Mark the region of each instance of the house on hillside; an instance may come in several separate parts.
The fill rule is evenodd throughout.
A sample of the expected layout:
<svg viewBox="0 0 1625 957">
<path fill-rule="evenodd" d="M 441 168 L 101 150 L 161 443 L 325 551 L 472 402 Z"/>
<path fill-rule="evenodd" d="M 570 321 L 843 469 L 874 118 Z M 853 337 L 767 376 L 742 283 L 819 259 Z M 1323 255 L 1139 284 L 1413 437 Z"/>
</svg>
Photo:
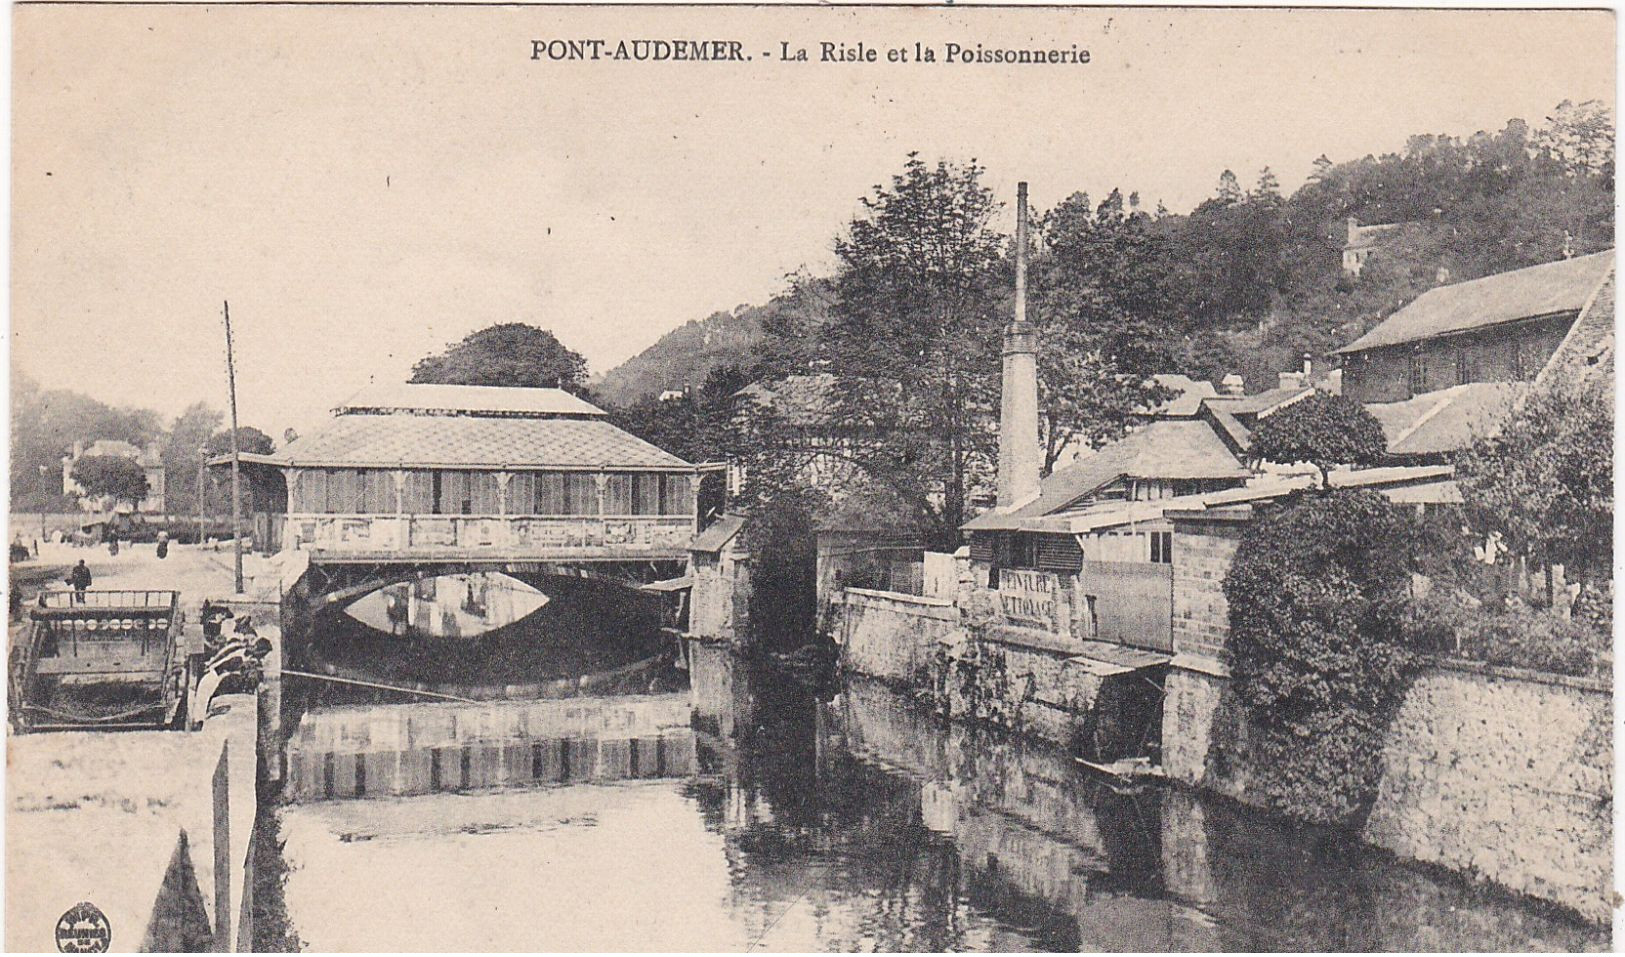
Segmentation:
<svg viewBox="0 0 1625 957">
<path fill-rule="evenodd" d="M 1351 216 L 1346 219 L 1346 237 L 1342 252 L 1342 265 L 1344 273 L 1351 277 L 1358 277 L 1369 259 L 1376 251 L 1383 237 L 1412 224 L 1407 222 L 1380 224 L 1361 225 L 1356 217 Z"/>
<path fill-rule="evenodd" d="M 1439 462 L 1495 430 L 1535 382 L 1557 375 L 1612 374 L 1614 260 L 1612 250 L 1432 289 L 1338 352 L 1344 355 L 1343 395 L 1365 404 L 1385 429 L 1391 458 L 1402 463 Z"/>
<path fill-rule="evenodd" d="M 64 495 L 78 498 L 82 509 L 89 512 L 107 511 L 105 498 L 86 498 L 84 491 L 72 477 L 73 466 L 82 458 L 104 456 L 130 459 L 142 467 L 148 486 L 148 495 L 137 504 L 136 511 L 143 513 L 163 513 L 165 509 L 165 470 L 158 448 L 154 445 L 144 449 L 126 441 L 101 439 L 87 446 L 82 442 L 75 442 L 70 453 L 62 457 L 62 491 Z"/>
</svg>

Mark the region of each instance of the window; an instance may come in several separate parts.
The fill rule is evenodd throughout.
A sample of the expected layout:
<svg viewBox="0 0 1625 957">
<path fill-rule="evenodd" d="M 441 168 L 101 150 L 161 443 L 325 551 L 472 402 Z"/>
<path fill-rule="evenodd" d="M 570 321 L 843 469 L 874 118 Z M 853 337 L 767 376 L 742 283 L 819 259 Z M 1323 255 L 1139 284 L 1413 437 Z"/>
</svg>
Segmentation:
<svg viewBox="0 0 1625 957">
<path fill-rule="evenodd" d="M 1150 561 L 1154 563 L 1172 564 L 1172 532 L 1154 532 L 1149 534 L 1150 544 Z"/>
<path fill-rule="evenodd" d="M 1456 356 L 1456 376 L 1458 384 L 1465 384 L 1473 381 L 1473 370 L 1468 349 L 1464 348 L 1458 349 Z"/>
<path fill-rule="evenodd" d="M 434 514 L 435 492 L 434 473 L 424 470 L 413 470 L 405 473 L 405 482 L 403 490 L 403 512 L 407 514 Z"/>
<path fill-rule="evenodd" d="M 1427 391 L 1426 385 L 1427 375 L 1426 354 L 1419 349 L 1410 356 L 1410 391 L 1414 394 Z"/>
<path fill-rule="evenodd" d="M 690 476 L 679 474 L 669 474 L 661 477 L 663 481 L 660 497 L 660 515 L 692 515 L 694 511 L 694 500 L 693 483 Z"/>
<path fill-rule="evenodd" d="M 598 514 L 596 475 L 592 473 L 536 472 L 521 472 L 510 475 L 507 493 L 507 513 L 511 515 L 538 515 L 545 516 L 590 515 Z M 492 489 L 489 493 L 494 503 L 495 493 Z"/>
</svg>

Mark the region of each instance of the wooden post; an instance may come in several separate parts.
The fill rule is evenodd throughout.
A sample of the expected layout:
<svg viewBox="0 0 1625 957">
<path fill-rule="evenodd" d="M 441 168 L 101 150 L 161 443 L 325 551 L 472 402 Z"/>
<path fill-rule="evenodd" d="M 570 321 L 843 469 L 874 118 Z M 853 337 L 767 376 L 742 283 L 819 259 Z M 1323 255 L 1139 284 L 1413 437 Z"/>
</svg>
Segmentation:
<svg viewBox="0 0 1625 957">
<path fill-rule="evenodd" d="M 228 382 L 231 425 L 232 479 L 232 519 L 234 554 L 234 591 L 240 595 L 244 592 L 243 552 L 241 539 L 240 486 L 240 454 L 232 337 L 228 301 L 223 306 L 227 356 Z"/>
</svg>

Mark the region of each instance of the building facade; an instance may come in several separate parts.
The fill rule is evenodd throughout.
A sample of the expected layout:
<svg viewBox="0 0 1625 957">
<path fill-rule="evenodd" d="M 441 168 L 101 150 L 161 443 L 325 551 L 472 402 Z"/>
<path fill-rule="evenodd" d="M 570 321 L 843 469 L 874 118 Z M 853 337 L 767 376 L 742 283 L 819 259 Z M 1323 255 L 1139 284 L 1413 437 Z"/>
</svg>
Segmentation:
<svg viewBox="0 0 1625 957">
<path fill-rule="evenodd" d="M 404 384 L 368 390 L 339 407 L 328 425 L 268 456 L 242 456 L 249 468 L 279 475 L 287 490 L 281 542 L 331 560 L 450 560 L 498 557 L 519 560 L 682 560 L 697 529 L 696 493 L 700 469 L 608 423 L 603 411 L 561 390 Z"/>
<path fill-rule="evenodd" d="M 148 493 L 136 506 L 136 511 L 149 514 L 166 512 L 166 474 L 159 451 L 155 446 L 144 449 L 125 441 L 101 439 L 87 446 L 80 442 L 75 443 L 70 454 L 64 455 L 62 461 L 62 491 L 64 495 L 78 498 L 82 509 L 92 512 L 107 511 L 112 503 L 103 498 L 88 497 L 72 476 L 73 467 L 81 458 L 104 456 L 130 459 L 140 465 L 147 481 Z"/>
<path fill-rule="evenodd" d="M 1343 356 L 1343 395 L 1360 403 L 1400 402 L 1422 394 L 1475 383 L 1532 381 L 1545 366 L 1614 267 L 1611 251 L 1536 266 L 1431 289 L 1353 342 L 1336 351 Z"/>
</svg>

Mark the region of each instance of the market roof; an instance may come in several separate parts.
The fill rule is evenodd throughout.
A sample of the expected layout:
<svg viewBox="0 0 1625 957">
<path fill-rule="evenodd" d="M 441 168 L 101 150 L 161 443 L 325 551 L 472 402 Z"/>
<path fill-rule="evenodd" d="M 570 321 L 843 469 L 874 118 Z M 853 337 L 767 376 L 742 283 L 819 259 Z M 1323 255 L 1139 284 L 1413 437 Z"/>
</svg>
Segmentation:
<svg viewBox="0 0 1625 957">
<path fill-rule="evenodd" d="M 1335 351 L 1341 354 L 1417 341 L 1517 320 L 1580 311 L 1610 272 L 1615 257 L 1611 249 L 1600 253 L 1518 269 L 1464 282 L 1436 287 L 1426 292 L 1351 343 Z"/>
<path fill-rule="evenodd" d="M 529 417 L 582 416 L 605 416 L 603 410 L 562 389 L 405 383 L 389 383 L 369 386 L 347 399 L 334 410 L 336 415 L 380 413 L 403 413 Z"/>
<path fill-rule="evenodd" d="M 1215 479 L 1246 478 L 1251 474 L 1227 448 L 1208 423 L 1197 420 L 1156 420 L 1139 430 L 1061 468 L 1042 481 L 1037 497 L 1013 510 L 987 513 L 963 525 L 968 530 L 1002 527 L 1006 520 L 1046 515 L 1064 509 L 1082 497 L 1120 477 L 1174 479 Z"/>
<path fill-rule="evenodd" d="M 340 414 L 323 427 L 265 458 L 282 466 L 495 468 L 692 469 L 689 463 L 599 418 L 520 417 L 422 414 Z"/>
<path fill-rule="evenodd" d="M 1389 455 L 1435 455 L 1466 449 L 1476 440 L 1493 433 L 1511 413 L 1517 399 L 1529 389 L 1529 383 L 1519 382 L 1469 383 L 1418 395 L 1400 402 L 1367 404 L 1366 408 L 1380 423 L 1387 437 Z"/>
</svg>

